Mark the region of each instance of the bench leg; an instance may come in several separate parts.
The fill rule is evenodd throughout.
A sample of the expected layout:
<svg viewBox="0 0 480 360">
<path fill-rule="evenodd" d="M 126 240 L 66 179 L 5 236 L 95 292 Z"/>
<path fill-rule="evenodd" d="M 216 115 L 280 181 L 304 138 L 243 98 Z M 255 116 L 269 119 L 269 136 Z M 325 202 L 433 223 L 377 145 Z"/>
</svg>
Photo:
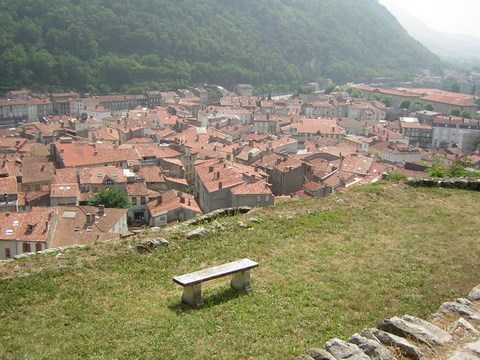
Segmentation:
<svg viewBox="0 0 480 360">
<path fill-rule="evenodd" d="M 244 271 L 235 273 L 231 281 L 231 287 L 236 290 L 240 291 L 249 292 L 251 291 L 250 278 L 250 270 L 246 270 Z"/>
<path fill-rule="evenodd" d="M 195 284 L 187 286 L 184 287 L 184 289 L 182 297 L 182 302 L 190 306 L 195 307 L 197 308 L 202 306 L 203 305 L 202 301 L 201 292 L 201 284 L 199 283 L 200 284 Z"/>
</svg>

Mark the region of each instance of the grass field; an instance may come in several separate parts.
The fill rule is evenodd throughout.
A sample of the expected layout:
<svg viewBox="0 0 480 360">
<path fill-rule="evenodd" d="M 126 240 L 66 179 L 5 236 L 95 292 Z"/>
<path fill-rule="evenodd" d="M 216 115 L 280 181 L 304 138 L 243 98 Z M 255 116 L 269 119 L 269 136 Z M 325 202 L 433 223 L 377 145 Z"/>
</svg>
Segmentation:
<svg viewBox="0 0 480 360">
<path fill-rule="evenodd" d="M 214 229 L 209 223 L 210 234 L 202 239 L 187 240 L 183 234 L 193 228 L 183 227 L 142 234 L 110 244 L 97 244 L 81 250 L 73 250 L 59 255 L 40 256 L 0 266 L 0 278 L 13 275 L 13 280 L 0 281 L 0 358 L 11 359 L 216 359 L 257 359 L 292 358 L 313 346 L 320 347 L 331 337 L 347 338 L 353 333 L 375 325 L 385 318 L 406 313 L 424 318 L 434 312 L 442 302 L 466 295 L 470 289 L 479 283 L 480 265 L 480 193 L 457 190 L 411 188 L 392 183 L 368 186 L 324 199 L 283 202 L 273 207 L 237 217 L 221 219 L 222 229 Z M 253 292 L 247 295 L 238 294 L 229 289 L 227 277 L 204 283 L 204 307 L 196 311 L 179 303 L 183 288 L 173 283 L 172 277 L 245 257 L 259 262 L 260 266 L 252 271 Z M 135 253 L 129 245 L 146 237 L 165 237 L 171 245 L 145 255 Z M 247 221 L 252 215 L 261 220 L 259 224 Z M 247 228 L 238 227 L 239 219 L 248 224 Z"/>
</svg>

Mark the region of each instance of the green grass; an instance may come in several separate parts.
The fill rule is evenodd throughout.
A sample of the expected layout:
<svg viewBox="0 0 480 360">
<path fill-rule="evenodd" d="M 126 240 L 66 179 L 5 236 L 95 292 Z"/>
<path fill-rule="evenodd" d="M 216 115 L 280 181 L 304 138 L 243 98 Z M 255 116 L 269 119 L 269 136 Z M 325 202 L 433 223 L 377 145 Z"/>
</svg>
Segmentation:
<svg viewBox="0 0 480 360">
<path fill-rule="evenodd" d="M 186 240 L 184 235 L 190 228 L 183 226 L 173 230 L 141 234 L 135 239 L 122 240 L 111 244 L 100 244 L 62 254 L 38 257 L 0 266 L 0 277 L 15 276 L 14 280 L 0 282 L 0 358 L 13 359 L 127 359 L 226 359 L 257 359 L 292 358 L 312 346 L 320 347 L 331 337 L 348 338 L 353 333 L 376 324 L 385 318 L 406 313 L 425 317 L 434 312 L 442 302 L 466 295 L 471 288 L 480 283 L 479 203 L 480 193 L 457 190 L 411 188 L 397 184 L 380 184 L 322 199 L 278 203 L 275 207 L 239 217 L 220 220 L 224 229 L 213 230 L 205 239 Z M 204 307 L 196 311 L 180 304 L 182 288 L 171 281 L 173 276 L 239 259 L 245 257 L 259 262 L 260 266 L 252 271 L 253 292 L 244 296 L 229 289 L 227 277 L 203 284 Z M 145 255 L 136 254 L 129 246 L 133 240 L 161 235 L 171 241 L 170 246 Z M 249 223 L 248 217 L 259 217 L 261 224 Z M 242 229 L 235 223 L 240 219 L 250 226 Z M 18 272 L 12 271 L 15 264 L 21 266 Z"/>
</svg>

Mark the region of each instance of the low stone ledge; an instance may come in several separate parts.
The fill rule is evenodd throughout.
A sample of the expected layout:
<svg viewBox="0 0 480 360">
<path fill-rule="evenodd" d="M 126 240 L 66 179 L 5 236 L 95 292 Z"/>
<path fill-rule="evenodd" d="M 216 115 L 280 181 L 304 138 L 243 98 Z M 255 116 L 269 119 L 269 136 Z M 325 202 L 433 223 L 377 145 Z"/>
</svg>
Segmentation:
<svg viewBox="0 0 480 360">
<path fill-rule="evenodd" d="M 434 187 L 447 188 L 462 189 L 476 191 L 480 191 L 480 179 L 472 178 L 411 178 L 407 178 L 407 184 L 412 186 L 421 187 Z"/>
</svg>

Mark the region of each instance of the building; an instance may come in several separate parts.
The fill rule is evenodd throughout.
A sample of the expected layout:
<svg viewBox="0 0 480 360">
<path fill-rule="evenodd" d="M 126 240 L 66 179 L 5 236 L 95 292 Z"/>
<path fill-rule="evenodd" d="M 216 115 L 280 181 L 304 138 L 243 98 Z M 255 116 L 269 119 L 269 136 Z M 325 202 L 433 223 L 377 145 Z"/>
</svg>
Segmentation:
<svg viewBox="0 0 480 360">
<path fill-rule="evenodd" d="M 267 174 L 259 169 L 253 167 L 225 161 L 221 158 L 212 160 L 202 161 L 195 165 L 195 190 L 197 202 L 204 213 L 207 213 L 217 209 L 230 207 L 247 206 L 268 206 L 273 205 L 274 201 L 273 194 L 269 186 Z"/>
<path fill-rule="evenodd" d="M 148 208 L 150 220 L 150 226 L 164 226 L 170 223 L 179 221 L 180 222 L 188 220 L 202 213 L 200 208 L 192 195 L 174 190 L 169 190 L 161 194 L 155 199 L 148 203 Z"/>
</svg>

